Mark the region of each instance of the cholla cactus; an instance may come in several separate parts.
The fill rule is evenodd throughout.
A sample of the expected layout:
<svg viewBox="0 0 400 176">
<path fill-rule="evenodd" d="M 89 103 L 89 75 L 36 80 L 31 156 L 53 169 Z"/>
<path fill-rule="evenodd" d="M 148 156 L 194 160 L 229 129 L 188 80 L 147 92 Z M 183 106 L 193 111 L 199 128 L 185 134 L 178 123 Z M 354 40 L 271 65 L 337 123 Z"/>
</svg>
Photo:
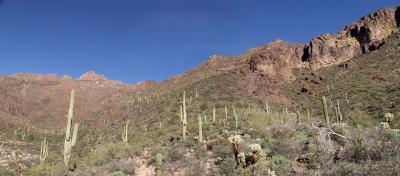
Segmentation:
<svg viewBox="0 0 400 176">
<path fill-rule="evenodd" d="M 259 160 L 265 157 L 266 156 L 262 149 L 260 144 L 250 144 L 249 147 L 251 151 L 252 159 L 251 164 L 254 164 Z"/>
<path fill-rule="evenodd" d="M 242 142 L 243 141 L 240 135 L 234 135 L 236 136 L 232 136 L 228 138 L 228 140 L 232 145 L 232 147 L 234 154 L 235 159 L 237 166 L 243 166 L 243 163 L 246 163 L 244 162 L 242 162 L 243 157 L 242 159 L 239 154 L 240 154 L 240 145 Z"/>
<path fill-rule="evenodd" d="M 238 162 L 240 166 L 244 167 L 246 164 L 246 156 L 244 152 L 242 152 L 238 154 Z"/>
<path fill-rule="evenodd" d="M 273 171 L 270 169 L 268 169 L 268 175 L 266 176 L 276 176 L 275 171 Z"/>
<path fill-rule="evenodd" d="M 391 113 L 385 113 L 384 116 L 387 123 L 389 123 L 394 120 L 394 115 Z"/>
<path fill-rule="evenodd" d="M 232 144 L 232 148 L 234 153 L 236 163 L 238 168 L 239 166 L 244 168 L 254 164 L 263 159 L 265 159 L 265 155 L 266 156 L 262 149 L 260 144 L 249 144 L 248 147 L 250 151 L 250 153 L 246 155 L 245 153 L 240 151 L 240 145 L 243 141 L 241 137 L 242 136 L 236 135 L 228 138 L 228 141 Z"/>
<path fill-rule="evenodd" d="M 236 136 L 232 136 L 228 138 L 228 141 L 232 144 L 239 144 L 243 141 L 240 135 L 234 135 Z"/>
</svg>

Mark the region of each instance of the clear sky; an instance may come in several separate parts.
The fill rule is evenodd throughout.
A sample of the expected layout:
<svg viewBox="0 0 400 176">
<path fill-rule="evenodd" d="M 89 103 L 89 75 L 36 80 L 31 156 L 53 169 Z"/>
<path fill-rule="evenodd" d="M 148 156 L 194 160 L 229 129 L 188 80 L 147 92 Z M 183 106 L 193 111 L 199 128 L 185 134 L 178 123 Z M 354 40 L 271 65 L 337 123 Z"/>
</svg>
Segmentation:
<svg viewBox="0 0 400 176">
<path fill-rule="evenodd" d="M 366 14 L 384 7 L 399 5 L 398 0 L 259 0 L 0 0 L 0 74 L 11 74 L 22 72 L 66 74 L 76 77 L 89 70 L 93 70 L 110 78 L 120 80 L 129 83 L 133 83 L 143 80 L 163 80 L 197 66 L 212 54 L 235 55 L 243 52 L 249 48 L 264 44 L 274 39 L 278 38 L 289 41 L 305 43 L 315 36 L 324 33 L 334 33 Z"/>
</svg>

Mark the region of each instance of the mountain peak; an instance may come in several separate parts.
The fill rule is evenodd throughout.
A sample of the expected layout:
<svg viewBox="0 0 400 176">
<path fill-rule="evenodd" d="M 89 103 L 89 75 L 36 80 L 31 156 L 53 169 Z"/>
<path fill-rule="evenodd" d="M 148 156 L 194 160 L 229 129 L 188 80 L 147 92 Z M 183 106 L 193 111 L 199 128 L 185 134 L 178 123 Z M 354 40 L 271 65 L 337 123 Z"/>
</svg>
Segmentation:
<svg viewBox="0 0 400 176">
<path fill-rule="evenodd" d="M 89 71 L 85 73 L 80 76 L 79 80 L 90 81 L 104 81 L 108 80 L 104 75 L 100 75 L 96 73 L 93 71 Z"/>
</svg>

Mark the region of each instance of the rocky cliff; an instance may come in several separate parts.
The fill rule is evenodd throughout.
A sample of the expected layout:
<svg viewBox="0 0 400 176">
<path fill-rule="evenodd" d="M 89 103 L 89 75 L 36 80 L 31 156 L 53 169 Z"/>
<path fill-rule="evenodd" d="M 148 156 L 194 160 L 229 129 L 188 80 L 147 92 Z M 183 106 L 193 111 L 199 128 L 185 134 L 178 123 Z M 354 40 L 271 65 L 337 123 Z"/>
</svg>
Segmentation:
<svg viewBox="0 0 400 176">
<path fill-rule="evenodd" d="M 312 39 L 308 44 L 304 45 L 286 43 L 282 41 L 274 41 L 254 54 L 248 62 L 251 70 L 264 74 L 276 75 L 274 74 L 286 75 L 285 78 L 292 79 L 291 68 L 305 67 L 313 69 L 334 65 L 350 59 L 361 54 L 370 52 L 379 48 L 385 41 L 388 36 L 399 31 L 400 17 L 400 7 L 394 7 L 392 8 L 386 8 L 365 16 L 358 21 L 347 26 L 336 34 L 323 34 Z"/>
<path fill-rule="evenodd" d="M 399 31 L 400 14 L 400 10 L 399 6 L 394 8 L 390 8 L 382 9 L 374 13 L 362 17 L 359 21 L 347 26 L 342 30 L 336 34 L 324 34 L 314 38 L 308 43 L 304 49 L 304 52 L 302 60 L 309 63 L 308 64 L 311 69 L 315 69 L 339 63 L 361 54 L 376 50 L 384 43 L 386 38 L 391 34 Z"/>
</svg>

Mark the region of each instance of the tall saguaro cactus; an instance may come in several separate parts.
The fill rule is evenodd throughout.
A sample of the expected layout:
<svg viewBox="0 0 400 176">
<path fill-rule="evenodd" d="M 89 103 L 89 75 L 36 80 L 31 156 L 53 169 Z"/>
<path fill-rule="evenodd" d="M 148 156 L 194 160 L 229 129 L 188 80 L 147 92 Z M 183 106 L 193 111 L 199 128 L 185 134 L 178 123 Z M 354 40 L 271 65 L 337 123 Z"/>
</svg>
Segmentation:
<svg viewBox="0 0 400 176">
<path fill-rule="evenodd" d="M 337 102 L 337 106 L 336 107 L 338 116 L 339 124 L 342 124 L 343 120 L 343 116 L 340 109 L 340 104 L 338 99 Z"/>
<path fill-rule="evenodd" d="M 215 125 L 216 121 L 216 110 L 214 106 L 213 108 L 213 122 Z"/>
<path fill-rule="evenodd" d="M 155 167 L 156 172 L 156 176 L 162 176 L 162 163 L 163 157 L 161 153 L 157 153 L 156 158 L 156 169 Z"/>
<path fill-rule="evenodd" d="M 238 116 L 236 112 L 235 106 L 233 105 L 232 104 L 233 114 L 235 118 L 235 127 L 237 130 L 238 126 Z"/>
<path fill-rule="evenodd" d="M 269 105 L 267 100 L 265 100 L 265 105 L 264 109 L 267 113 L 269 116 L 271 109 Z"/>
<path fill-rule="evenodd" d="M 228 119 L 228 109 L 226 105 L 225 104 L 224 110 L 225 108 L 225 119 Z"/>
<path fill-rule="evenodd" d="M 73 133 L 71 136 L 71 127 L 73 115 L 73 111 L 74 101 L 75 91 L 73 90 L 72 89 L 71 94 L 70 103 L 68 117 L 67 121 L 67 125 L 65 139 L 63 155 L 64 155 L 64 161 L 65 167 L 69 168 L 69 165 L 72 148 L 76 144 L 78 128 L 78 124 L 76 123 L 75 123 L 73 131 Z"/>
<path fill-rule="evenodd" d="M 198 138 L 199 142 L 202 142 L 203 141 L 202 126 L 202 118 L 200 114 L 198 117 L 198 121 L 199 125 L 198 123 L 199 129 L 199 137 Z"/>
<path fill-rule="evenodd" d="M 186 103 L 185 90 L 183 93 L 182 101 L 182 105 L 180 107 L 180 115 L 181 121 L 183 125 L 182 130 L 182 136 L 184 142 L 186 139 L 186 134 L 187 122 L 187 118 Z"/>
<path fill-rule="evenodd" d="M 48 155 L 48 145 L 47 138 L 44 138 L 41 144 L 40 157 L 40 161 L 43 162 L 47 159 Z"/>
<path fill-rule="evenodd" d="M 124 129 L 122 133 L 122 138 L 124 143 L 128 143 L 128 132 L 129 124 L 129 120 L 128 120 L 125 125 Z"/>
<path fill-rule="evenodd" d="M 326 125 L 329 126 L 329 121 L 328 108 L 326 100 L 326 97 L 324 96 L 322 96 L 322 100 L 323 108 L 324 116 Z"/>
</svg>

